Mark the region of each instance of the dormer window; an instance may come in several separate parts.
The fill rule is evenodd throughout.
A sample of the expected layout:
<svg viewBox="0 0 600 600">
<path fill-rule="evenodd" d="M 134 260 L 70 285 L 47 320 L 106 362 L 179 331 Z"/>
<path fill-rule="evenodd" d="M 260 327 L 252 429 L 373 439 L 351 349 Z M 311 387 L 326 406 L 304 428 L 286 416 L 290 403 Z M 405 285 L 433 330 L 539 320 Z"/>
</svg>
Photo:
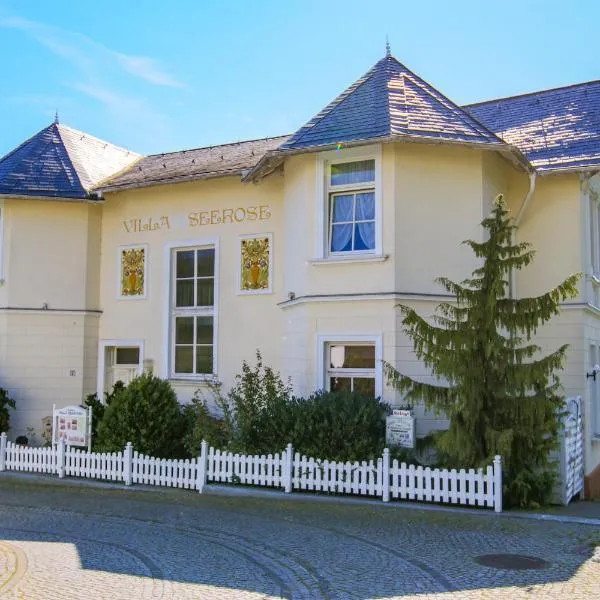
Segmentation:
<svg viewBox="0 0 600 600">
<path fill-rule="evenodd" d="M 316 205 L 317 223 L 313 264 L 361 261 L 373 261 L 384 260 L 382 249 L 382 189 L 381 146 L 367 146 L 323 152 L 317 155 L 317 186 Z"/>
<path fill-rule="evenodd" d="M 333 254 L 353 252 L 374 252 L 376 247 L 375 190 L 375 159 L 330 164 L 328 176 L 329 222 L 329 252 Z"/>
</svg>

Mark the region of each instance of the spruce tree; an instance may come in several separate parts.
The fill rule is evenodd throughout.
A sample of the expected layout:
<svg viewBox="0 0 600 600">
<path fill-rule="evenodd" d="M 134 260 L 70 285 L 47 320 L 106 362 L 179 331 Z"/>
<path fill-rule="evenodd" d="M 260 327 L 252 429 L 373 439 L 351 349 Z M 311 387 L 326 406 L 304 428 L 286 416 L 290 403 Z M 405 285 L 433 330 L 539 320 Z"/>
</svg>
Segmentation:
<svg viewBox="0 0 600 600">
<path fill-rule="evenodd" d="M 564 345 L 546 356 L 541 356 L 541 348 L 530 340 L 540 326 L 560 312 L 560 302 L 577 295 L 578 274 L 571 275 L 558 286 L 538 297 L 513 299 L 508 294 L 510 273 L 531 264 L 535 253 L 528 243 L 513 243 L 514 226 L 502 196 L 497 196 L 492 214 L 481 222 L 486 234 L 483 242 L 465 241 L 482 263 L 465 282 L 457 283 L 443 277 L 436 281 L 456 298 L 455 302 L 444 302 L 437 307 L 431 323 L 410 307 L 401 305 L 404 331 L 412 340 L 415 353 L 440 381 L 440 385 L 421 382 L 400 373 L 389 363 L 384 364 L 387 380 L 411 402 L 422 400 L 427 408 L 447 415 L 450 421 L 449 429 L 433 436 L 440 460 L 448 466 L 465 467 L 482 467 L 490 464 L 496 454 L 503 456 L 504 494 L 508 505 L 531 506 L 548 501 L 554 480 L 554 467 L 549 462 L 549 453 L 557 444 L 563 398 L 556 371 L 562 367 L 568 346 Z"/>
</svg>

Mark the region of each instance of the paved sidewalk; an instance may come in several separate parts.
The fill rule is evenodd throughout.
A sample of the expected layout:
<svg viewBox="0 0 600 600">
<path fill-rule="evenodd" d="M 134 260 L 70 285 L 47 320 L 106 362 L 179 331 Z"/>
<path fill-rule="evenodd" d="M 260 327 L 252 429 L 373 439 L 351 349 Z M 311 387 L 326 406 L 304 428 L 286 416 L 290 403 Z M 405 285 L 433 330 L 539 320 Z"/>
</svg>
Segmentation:
<svg viewBox="0 0 600 600">
<path fill-rule="evenodd" d="M 193 599 L 286 598 L 328 599 L 407 598 L 450 600 L 484 598 L 524 599 L 541 598 L 587 599 L 600 597 L 600 527 L 576 523 L 545 522 L 490 513 L 465 513 L 388 507 L 382 503 L 350 502 L 336 498 L 313 500 L 291 495 L 280 501 L 274 496 L 199 494 L 190 491 L 136 487 L 127 489 L 120 485 L 81 485 L 78 481 L 9 476 L 0 475 L 0 598 L 34 600 L 159 598 L 177 600 Z M 477 561 L 489 554 L 523 555 L 540 562 L 541 569 L 513 570 L 480 565 Z"/>
</svg>

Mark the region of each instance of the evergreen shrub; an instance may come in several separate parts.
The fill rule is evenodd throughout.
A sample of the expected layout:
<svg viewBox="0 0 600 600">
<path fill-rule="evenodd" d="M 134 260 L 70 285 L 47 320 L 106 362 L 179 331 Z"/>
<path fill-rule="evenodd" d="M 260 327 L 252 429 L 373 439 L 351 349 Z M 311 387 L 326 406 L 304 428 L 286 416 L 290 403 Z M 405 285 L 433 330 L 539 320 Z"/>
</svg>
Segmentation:
<svg viewBox="0 0 600 600">
<path fill-rule="evenodd" d="M 15 409 L 15 402 L 9 396 L 7 390 L 0 388 L 0 433 L 4 432 L 8 432 L 9 428 L 9 424 L 10 416 L 9 409 Z"/>
<path fill-rule="evenodd" d="M 169 382 L 150 374 L 144 374 L 135 378 L 126 386 L 115 393 L 98 424 L 97 437 L 97 448 L 102 451 L 114 452 L 122 450 L 128 441 L 132 443 L 135 450 L 148 455 L 163 458 L 177 458 L 185 455 L 183 444 L 184 422 L 182 411 L 175 393 Z"/>
<path fill-rule="evenodd" d="M 380 457 L 385 446 L 385 418 L 390 412 L 390 406 L 373 397 L 367 397 L 355 392 L 334 392 L 318 391 L 306 399 L 294 399 L 292 412 L 294 424 L 291 439 L 295 450 L 308 456 L 324 459 L 343 461 L 361 460 Z"/>
<path fill-rule="evenodd" d="M 125 388 L 125 384 L 119 380 L 113 386 L 111 392 L 104 392 L 104 402 L 101 402 L 98 398 L 97 393 L 87 395 L 84 401 L 84 406 L 92 408 L 92 424 L 91 428 L 92 436 L 92 449 L 96 451 L 97 442 L 98 425 L 102 419 L 107 406 L 111 403 L 114 397 Z"/>
</svg>

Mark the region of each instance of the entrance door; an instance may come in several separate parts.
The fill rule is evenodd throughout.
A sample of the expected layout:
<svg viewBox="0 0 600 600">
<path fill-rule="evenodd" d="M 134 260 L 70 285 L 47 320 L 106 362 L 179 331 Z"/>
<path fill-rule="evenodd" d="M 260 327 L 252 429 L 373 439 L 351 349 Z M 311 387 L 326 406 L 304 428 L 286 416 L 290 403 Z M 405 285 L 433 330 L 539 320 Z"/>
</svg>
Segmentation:
<svg viewBox="0 0 600 600">
<path fill-rule="evenodd" d="M 110 392 L 117 381 L 122 381 L 126 386 L 140 371 L 140 347 L 114 346 L 116 347 L 106 347 L 106 356 L 105 363 L 106 367 L 104 387 L 104 392 Z"/>
</svg>

